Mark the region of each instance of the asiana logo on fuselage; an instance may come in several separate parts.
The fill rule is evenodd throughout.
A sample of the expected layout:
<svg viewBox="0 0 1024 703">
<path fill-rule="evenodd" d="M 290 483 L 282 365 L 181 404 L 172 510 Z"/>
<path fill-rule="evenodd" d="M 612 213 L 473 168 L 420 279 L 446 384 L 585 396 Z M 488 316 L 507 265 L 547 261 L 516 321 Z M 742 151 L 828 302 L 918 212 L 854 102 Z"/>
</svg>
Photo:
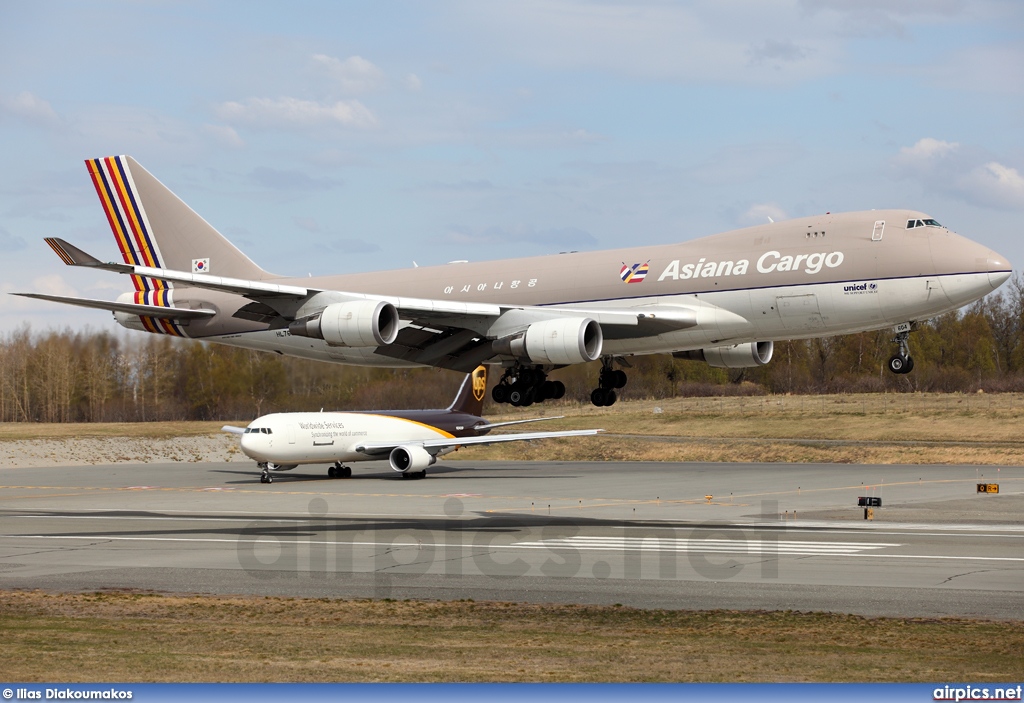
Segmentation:
<svg viewBox="0 0 1024 703">
<path fill-rule="evenodd" d="M 794 271 L 812 275 L 820 273 L 825 268 L 836 268 L 844 262 L 844 253 L 839 251 L 795 255 L 783 255 L 777 251 L 769 251 L 762 254 L 755 263 L 756 271 L 763 274 Z M 718 261 L 709 261 L 705 258 L 701 258 L 697 262 L 681 264 L 681 260 L 674 260 L 670 262 L 657 280 L 685 280 L 693 278 L 707 278 L 746 275 L 750 267 L 749 259 Z"/>
</svg>

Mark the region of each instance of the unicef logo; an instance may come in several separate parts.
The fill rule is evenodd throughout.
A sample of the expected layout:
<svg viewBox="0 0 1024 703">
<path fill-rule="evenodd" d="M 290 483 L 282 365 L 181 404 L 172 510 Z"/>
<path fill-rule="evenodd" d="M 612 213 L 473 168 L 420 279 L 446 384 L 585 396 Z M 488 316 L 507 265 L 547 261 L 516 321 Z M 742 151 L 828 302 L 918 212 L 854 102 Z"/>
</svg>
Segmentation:
<svg viewBox="0 0 1024 703">
<path fill-rule="evenodd" d="M 877 283 L 871 283 L 867 286 L 869 290 L 873 291 L 877 290 L 878 286 Z"/>
</svg>

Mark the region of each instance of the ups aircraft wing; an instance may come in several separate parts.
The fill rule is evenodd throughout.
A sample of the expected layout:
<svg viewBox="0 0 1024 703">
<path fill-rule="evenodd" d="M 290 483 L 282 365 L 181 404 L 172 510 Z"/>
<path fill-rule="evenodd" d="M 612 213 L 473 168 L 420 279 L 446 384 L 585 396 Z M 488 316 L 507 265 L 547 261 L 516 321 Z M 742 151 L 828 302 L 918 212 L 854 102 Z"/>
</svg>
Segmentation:
<svg viewBox="0 0 1024 703">
<path fill-rule="evenodd" d="M 482 445 L 514 441 L 527 441 L 562 437 L 591 436 L 604 432 L 603 428 L 578 430 L 509 434 L 490 436 L 468 437 L 459 437 L 409 442 L 369 442 L 356 445 L 355 451 L 371 456 L 386 455 L 399 446 L 416 445 L 428 450 L 473 445 Z"/>
<path fill-rule="evenodd" d="M 377 353 L 395 359 L 467 372 L 495 355 L 493 340 L 516 335 L 535 321 L 581 317 L 592 319 L 602 327 L 606 338 L 645 337 L 697 326 L 696 310 L 678 305 L 655 305 L 629 310 L 582 308 L 571 306 L 531 306 L 462 302 L 369 294 L 232 278 L 115 262 L 103 262 L 60 238 L 46 238 L 46 242 L 67 265 L 94 268 L 187 286 L 235 294 L 254 301 L 234 312 L 235 317 L 268 323 L 272 329 L 288 328 L 291 333 L 300 336 L 321 336 L 306 329 L 307 323 L 317 326 L 320 314 L 330 304 L 363 301 L 391 306 L 405 325 L 395 324 L 394 334 L 376 339 Z M 89 306 L 83 299 L 63 299 L 59 301 Z M 206 310 L 184 314 L 193 317 L 206 316 Z M 155 316 L 151 311 L 124 311 Z M 165 307 L 160 315 L 169 316 Z"/>
</svg>

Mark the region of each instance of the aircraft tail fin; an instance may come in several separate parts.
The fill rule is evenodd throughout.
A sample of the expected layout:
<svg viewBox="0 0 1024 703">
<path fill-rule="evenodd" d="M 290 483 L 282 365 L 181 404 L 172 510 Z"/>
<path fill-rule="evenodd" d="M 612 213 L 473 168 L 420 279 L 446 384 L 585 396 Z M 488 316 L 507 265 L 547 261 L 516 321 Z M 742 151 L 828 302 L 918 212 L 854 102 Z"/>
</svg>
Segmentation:
<svg viewBox="0 0 1024 703">
<path fill-rule="evenodd" d="M 171 191 L 129 156 L 114 156 L 87 160 L 86 164 L 125 263 L 135 265 L 253 280 L 264 280 L 273 276 L 259 267 Z M 155 291 L 170 287 L 170 283 L 133 275 L 137 291 Z"/>
<path fill-rule="evenodd" d="M 456 412 L 461 412 L 481 417 L 487 382 L 487 367 L 481 364 L 465 378 L 454 401 L 448 410 Z"/>
</svg>

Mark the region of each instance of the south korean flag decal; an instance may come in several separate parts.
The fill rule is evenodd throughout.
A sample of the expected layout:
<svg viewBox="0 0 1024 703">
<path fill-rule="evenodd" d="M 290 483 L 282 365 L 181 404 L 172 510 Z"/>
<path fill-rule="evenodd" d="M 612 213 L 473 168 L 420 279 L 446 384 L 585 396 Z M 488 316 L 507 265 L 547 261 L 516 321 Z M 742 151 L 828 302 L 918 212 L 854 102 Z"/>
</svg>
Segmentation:
<svg viewBox="0 0 1024 703">
<path fill-rule="evenodd" d="M 208 273 L 210 266 L 210 258 L 204 258 L 200 259 L 192 259 L 192 273 Z"/>
</svg>

